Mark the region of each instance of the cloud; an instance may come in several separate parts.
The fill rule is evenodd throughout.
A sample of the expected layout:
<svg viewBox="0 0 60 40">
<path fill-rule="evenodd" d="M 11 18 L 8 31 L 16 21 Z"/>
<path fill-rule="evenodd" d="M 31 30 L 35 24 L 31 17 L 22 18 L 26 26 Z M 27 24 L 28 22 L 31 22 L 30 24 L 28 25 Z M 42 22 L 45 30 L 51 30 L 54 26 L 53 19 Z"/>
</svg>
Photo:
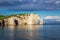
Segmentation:
<svg viewBox="0 0 60 40">
<path fill-rule="evenodd" d="M 47 16 L 43 19 L 60 19 L 60 16 Z"/>
<path fill-rule="evenodd" d="M 36 2 L 38 0 L 33 0 L 33 2 Z"/>
<path fill-rule="evenodd" d="M 46 16 L 44 19 L 44 24 L 59 24 L 60 26 L 60 16 Z"/>
<path fill-rule="evenodd" d="M 59 4 L 60 2 L 60 1 L 57 1 L 54 3 Z"/>
<path fill-rule="evenodd" d="M 60 3 L 59 5 L 60 2 L 56 0 L 0 0 L 0 10 L 2 8 L 3 9 L 7 8 L 9 10 L 46 10 L 44 9 L 49 10 L 53 10 L 60 9 Z"/>
</svg>

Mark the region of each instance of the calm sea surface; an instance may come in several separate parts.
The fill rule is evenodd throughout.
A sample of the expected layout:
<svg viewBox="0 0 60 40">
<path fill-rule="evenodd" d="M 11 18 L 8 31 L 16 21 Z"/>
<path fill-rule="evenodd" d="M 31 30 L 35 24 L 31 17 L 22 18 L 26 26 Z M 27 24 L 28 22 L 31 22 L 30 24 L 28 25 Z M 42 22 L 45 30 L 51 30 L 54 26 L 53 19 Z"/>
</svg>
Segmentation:
<svg viewBox="0 0 60 40">
<path fill-rule="evenodd" d="M 0 26 L 0 40 L 60 40 L 60 25 L 26 25 L 24 26 L 6 26 L 4 27 Z"/>
</svg>

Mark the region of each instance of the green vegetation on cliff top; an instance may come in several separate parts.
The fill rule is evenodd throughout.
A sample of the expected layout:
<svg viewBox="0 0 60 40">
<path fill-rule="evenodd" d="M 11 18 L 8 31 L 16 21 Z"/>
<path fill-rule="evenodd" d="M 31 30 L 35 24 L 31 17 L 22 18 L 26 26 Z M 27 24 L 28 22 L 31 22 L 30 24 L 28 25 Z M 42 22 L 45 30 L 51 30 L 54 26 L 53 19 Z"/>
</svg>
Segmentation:
<svg viewBox="0 0 60 40">
<path fill-rule="evenodd" d="M 2 15 L 0 15 L 0 20 L 7 18 L 14 16 L 19 17 L 19 19 L 21 15 L 23 16 L 27 16 L 31 14 L 11 14 L 13 15 L 6 15 L 8 16 Z M 18 15 L 20 16 L 17 16 Z"/>
</svg>

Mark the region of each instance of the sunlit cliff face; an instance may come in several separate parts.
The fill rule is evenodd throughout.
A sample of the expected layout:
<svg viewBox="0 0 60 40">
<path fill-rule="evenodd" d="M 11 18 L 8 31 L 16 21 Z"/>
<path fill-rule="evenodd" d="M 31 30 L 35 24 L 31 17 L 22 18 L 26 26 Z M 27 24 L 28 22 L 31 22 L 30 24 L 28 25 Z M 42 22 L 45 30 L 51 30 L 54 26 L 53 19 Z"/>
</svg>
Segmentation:
<svg viewBox="0 0 60 40">
<path fill-rule="evenodd" d="M 43 19 L 36 14 L 28 14 L 26 15 L 27 14 L 23 15 L 13 16 L 4 20 L 5 24 L 8 25 L 18 25 L 16 24 L 20 25 L 33 24 L 37 24 L 37 26 L 39 22 L 39 24 L 43 24 Z M 17 22 L 15 22 L 16 19 Z"/>
<path fill-rule="evenodd" d="M 38 23 L 38 19 L 40 22 L 39 23 L 42 24 L 43 24 L 43 19 L 36 14 L 34 15 L 35 14 L 30 14 L 28 21 L 29 21 L 28 24 L 38 24 Z"/>
</svg>

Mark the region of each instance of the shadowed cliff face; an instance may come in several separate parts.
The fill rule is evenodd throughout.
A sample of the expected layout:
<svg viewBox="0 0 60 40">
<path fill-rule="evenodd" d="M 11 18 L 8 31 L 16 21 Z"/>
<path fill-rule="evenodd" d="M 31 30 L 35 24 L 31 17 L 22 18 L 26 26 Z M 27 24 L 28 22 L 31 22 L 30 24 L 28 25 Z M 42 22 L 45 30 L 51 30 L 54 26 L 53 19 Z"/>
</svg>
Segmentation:
<svg viewBox="0 0 60 40">
<path fill-rule="evenodd" d="M 2 20 L 2 26 L 5 26 L 5 22 L 6 21 Z"/>
<path fill-rule="evenodd" d="M 3 26 L 6 25 L 21 25 L 34 24 L 43 24 L 43 21 L 38 15 L 34 14 L 29 14 L 27 15 L 22 15 L 12 16 L 3 20 L 2 21 Z"/>
<path fill-rule="evenodd" d="M 0 25 L 1 27 L 1 23 L 0 21 Z"/>
<path fill-rule="evenodd" d="M 18 20 L 15 19 L 14 21 L 16 26 L 18 25 Z"/>
<path fill-rule="evenodd" d="M 1 19 L 0 21 L 0 27 L 1 25 Z"/>
</svg>

